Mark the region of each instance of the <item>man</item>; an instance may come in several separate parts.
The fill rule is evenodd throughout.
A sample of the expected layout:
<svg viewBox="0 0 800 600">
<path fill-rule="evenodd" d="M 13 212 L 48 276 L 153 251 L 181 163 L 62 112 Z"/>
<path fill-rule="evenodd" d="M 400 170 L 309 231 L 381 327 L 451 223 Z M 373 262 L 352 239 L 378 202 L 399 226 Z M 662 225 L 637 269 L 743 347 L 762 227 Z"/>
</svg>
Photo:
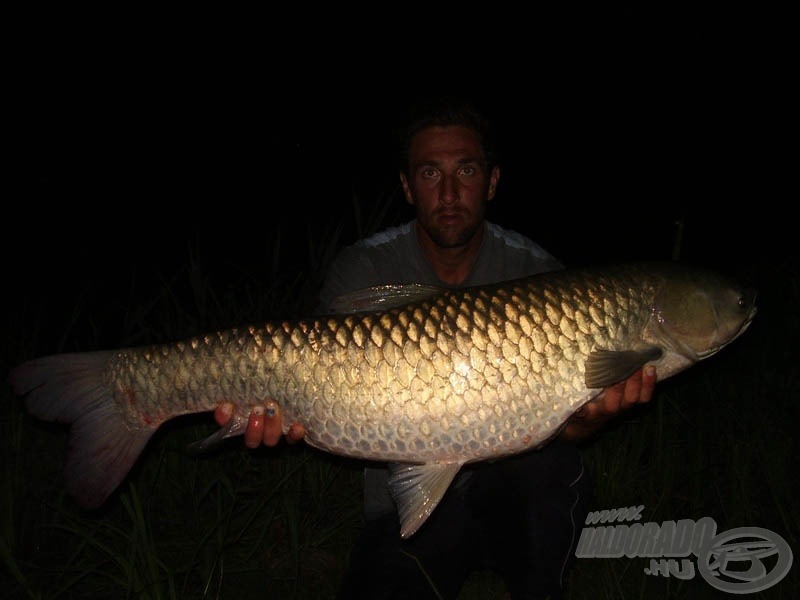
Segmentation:
<svg viewBox="0 0 800 600">
<path fill-rule="evenodd" d="M 599 429 L 612 415 L 637 403 L 649 401 L 656 380 L 652 367 L 609 389 L 572 416 L 557 439 L 541 450 L 463 469 L 425 525 L 407 541 L 400 539 L 397 512 L 387 488 L 388 469 L 369 466 L 365 472 L 365 530 L 353 553 L 351 567 L 342 587 L 342 598 L 454 598 L 471 570 L 490 568 L 502 574 L 512 598 L 559 597 L 588 506 L 589 485 L 577 448 L 570 442 L 584 438 Z M 485 284 L 561 268 L 561 264 L 531 240 L 485 221 L 486 205 L 494 198 L 500 173 L 487 123 L 470 105 L 446 102 L 430 106 L 413 118 L 404 140 L 400 177 L 406 201 L 415 208 L 416 220 L 399 227 L 391 228 L 343 250 L 331 266 L 321 292 L 321 312 L 327 312 L 334 298 L 356 289 L 386 283 L 419 283 L 453 287 Z M 280 407 L 271 402 L 252 413 L 245 439 L 247 446 L 275 445 L 281 436 Z M 230 406 L 224 405 L 217 412 L 217 420 L 222 424 L 230 417 Z M 287 435 L 289 441 L 303 438 L 302 427 L 294 425 Z"/>
</svg>

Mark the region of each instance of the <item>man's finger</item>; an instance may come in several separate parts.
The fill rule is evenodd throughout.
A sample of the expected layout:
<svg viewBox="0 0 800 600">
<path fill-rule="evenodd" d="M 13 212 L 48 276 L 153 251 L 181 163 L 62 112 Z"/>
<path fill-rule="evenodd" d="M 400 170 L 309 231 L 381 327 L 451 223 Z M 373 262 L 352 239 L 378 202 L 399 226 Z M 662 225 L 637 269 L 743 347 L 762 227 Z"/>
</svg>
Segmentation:
<svg viewBox="0 0 800 600">
<path fill-rule="evenodd" d="M 245 445 L 249 448 L 255 448 L 259 446 L 261 442 L 265 427 L 264 426 L 265 417 L 264 412 L 264 407 L 260 406 L 254 406 L 249 416 L 248 423 L 244 436 Z"/>
<path fill-rule="evenodd" d="M 623 395 L 621 399 L 621 408 L 627 408 L 639 402 L 641 396 L 642 382 L 642 370 L 638 370 L 625 381 Z"/>
<path fill-rule="evenodd" d="M 286 435 L 286 439 L 288 443 L 293 444 L 297 442 L 302 440 L 305 436 L 305 431 L 304 426 L 298 423 L 295 423 L 290 426 L 289 430 Z"/>
<path fill-rule="evenodd" d="M 282 433 L 282 422 L 279 405 L 275 402 L 270 400 L 266 404 L 264 424 L 263 431 L 261 439 L 265 445 L 274 446 L 278 444 Z"/>
<path fill-rule="evenodd" d="M 229 421 L 233 414 L 234 409 L 234 405 L 229 402 L 224 402 L 217 406 L 214 412 L 214 417 L 216 421 L 220 426 L 224 426 Z"/>
<path fill-rule="evenodd" d="M 657 380 L 657 376 L 655 367 L 649 364 L 644 370 L 642 378 L 642 385 L 640 395 L 640 402 L 649 402 L 652 397 Z"/>
<path fill-rule="evenodd" d="M 600 403 L 598 403 L 598 412 L 605 416 L 610 416 L 619 412 L 623 399 L 625 393 L 626 381 L 622 381 L 606 389 L 605 393 Z"/>
</svg>

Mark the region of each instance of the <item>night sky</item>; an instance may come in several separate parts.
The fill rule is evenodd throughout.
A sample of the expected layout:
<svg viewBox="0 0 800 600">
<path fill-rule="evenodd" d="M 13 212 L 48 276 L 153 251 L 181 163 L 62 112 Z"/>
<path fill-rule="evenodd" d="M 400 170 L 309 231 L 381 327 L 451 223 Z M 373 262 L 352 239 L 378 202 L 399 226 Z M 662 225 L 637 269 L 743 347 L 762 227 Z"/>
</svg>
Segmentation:
<svg viewBox="0 0 800 600">
<path fill-rule="evenodd" d="M 395 197 L 389 216 L 396 221 L 411 217 L 399 194 L 391 134 L 409 102 L 420 93 L 446 92 L 472 96 L 494 121 L 500 135 L 502 177 L 488 219 L 528 235 L 569 265 L 671 258 L 678 222 L 684 223 L 681 259 L 745 272 L 751 264 L 777 264 L 794 254 L 794 224 L 784 208 L 791 196 L 781 183 L 791 163 L 782 146 L 786 83 L 762 43 L 769 35 L 730 44 L 735 35 L 721 36 L 690 30 L 663 36 L 645 49 L 613 39 L 600 53 L 601 35 L 571 54 L 551 48 L 531 63 L 515 67 L 502 60 L 503 74 L 484 69 L 470 78 L 430 76 L 434 86 L 414 79 L 414 71 L 386 71 L 380 81 L 355 68 L 338 79 L 323 66 L 316 72 L 265 69 L 258 77 L 197 61 L 142 60 L 139 54 L 105 60 L 94 48 L 87 51 L 91 60 L 68 60 L 52 54 L 19 90 L 21 139 L 13 162 L 18 181 L 17 215 L 7 218 L 3 245 L 17 303 L 46 294 L 55 303 L 60 293 L 72 297 L 86 287 L 127 290 L 134 270 L 140 285 L 158 284 L 156 275 L 186 262 L 190 247 L 205 268 L 259 270 L 269 262 L 289 271 L 305 263 L 309 239 L 321 239 L 332 223 L 343 222 L 340 244 L 355 242 L 354 202 L 367 214 L 382 198 Z M 279 234 L 281 254 L 272 255 Z"/>
</svg>

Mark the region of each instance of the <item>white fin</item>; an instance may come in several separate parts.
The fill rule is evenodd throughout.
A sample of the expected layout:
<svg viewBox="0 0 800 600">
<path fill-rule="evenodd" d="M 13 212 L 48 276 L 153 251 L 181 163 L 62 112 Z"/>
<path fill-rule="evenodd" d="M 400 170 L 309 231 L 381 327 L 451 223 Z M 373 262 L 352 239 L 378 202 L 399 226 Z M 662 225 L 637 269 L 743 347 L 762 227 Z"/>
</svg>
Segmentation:
<svg viewBox="0 0 800 600">
<path fill-rule="evenodd" d="M 221 428 L 211 435 L 204 439 L 188 444 L 187 449 L 190 454 L 200 454 L 214 447 L 220 443 L 225 439 L 244 434 L 249 423 L 249 407 L 244 407 L 237 404 L 229 421 Z"/>
<path fill-rule="evenodd" d="M 453 479 L 461 467 L 462 463 L 410 465 L 393 463 L 389 465 L 390 472 L 389 487 L 392 495 L 397 505 L 401 526 L 401 537 L 407 538 L 414 534 L 430 515 L 444 495 Z"/>
<path fill-rule="evenodd" d="M 26 405 L 30 413 L 41 419 L 72 423 L 66 472 L 67 488 L 80 504 L 87 508 L 94 508 L 102 504 L 121 482 L 160 423 L 132 428 L 119 408 L 113 401 L 111 389 L 104 383 L 103 374 L 112 352 L 93 352 L 53 355 L 24 363 L 11 372 L 9 382 L 18 395 L 27 394 Z"/>
</svg>

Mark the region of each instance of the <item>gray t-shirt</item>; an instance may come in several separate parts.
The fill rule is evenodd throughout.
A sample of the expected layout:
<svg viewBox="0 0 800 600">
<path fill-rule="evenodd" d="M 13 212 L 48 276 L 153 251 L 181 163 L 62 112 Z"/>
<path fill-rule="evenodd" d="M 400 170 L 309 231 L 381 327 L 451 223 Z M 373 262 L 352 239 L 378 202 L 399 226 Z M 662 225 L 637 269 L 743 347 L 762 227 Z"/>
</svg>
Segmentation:
<svg viewBox="0 0 800 600">
<path fill-rule="evenodd" d="M 330 266 L 320 293 L 318 314 L 329 312 L 333 302 L 337 297 L 353 291 L 377 285 L 414 283 L 440 286 L 444 288 L 465 287 L 499 282 L 563 268 L 562 264 L 537 244 L 518 233 L 487 222 L 485 235 L 476 260 L 466 280 L 460 286 L 451 286 L 441 281 L 423 252 L 417 237 L 416 221 L 412 221 L 375 234 L 343 249 Z"/>
<path fill-rule="evenodd" d="M 416 221 L 384 230 L 343 249 L 330 266 L 320 293 L 319 314 L 330 313 L 334 299 L 347 293 L 376 285 L 414 283 L 440 286 L 444 288 L 465 287 L 499 282 L 563 268 L 562 264 L 537 244 L 521 234 L 487 222 L 485 235 L 475 262 L 466 280 L 460 286 L 451 286 L 441 281 L 424 255 L 417 236 Z M 388 468 L 367 467 L 365 472 L 364 510 L 366 519 L 378 518 L 397 509 L 388 491 Z M 453 482 L 454 487 L 464 483 L 469 475 L 462 471 Z"/>
</svg>

